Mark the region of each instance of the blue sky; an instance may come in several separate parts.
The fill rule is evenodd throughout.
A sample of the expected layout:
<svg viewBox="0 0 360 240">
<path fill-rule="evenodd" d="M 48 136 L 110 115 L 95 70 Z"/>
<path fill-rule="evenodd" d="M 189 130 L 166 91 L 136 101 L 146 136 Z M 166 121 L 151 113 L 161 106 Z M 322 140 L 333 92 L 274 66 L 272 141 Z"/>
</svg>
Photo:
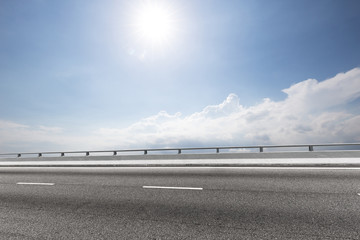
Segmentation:
<svg viewBox="0 0 360 240">
<path fill-rule="evenodd" d="M 60 1 L 40 0 L 2 0 L 0 4 L 0 135 L 0 151 L 19 151 L 120 148 L 157 147 L 207 145 L 238 145 L 271 143 L 290 143 L 302 141 L 319 142 L 337 142 L 360 141 L 343 127 L 334 132 L 335 126 L 319 132 L 310 128 L 313 134 L 306 134 L 307 123 L 314 121 L 319 125 L 324 115 L 334 120 L 333 125 L 342 126 L 349 121 L 354 124 L 356 133 L 359 110 L 359 93 L 343 86 L 350 85 L 359 90 L 358 69 L 360 65 L 360 2 L 356 0 L 337 0 L 297 1 L 293 0 L 223 1 L 136 1 L 64 0 Z M 299 107 L 305 100 L 294 93 L 294 86 L 300 86 L 309 90 L 303 95 L 316 102 L 318 97 L 308 86 L 326 90 L 316 93 L 330 97 L 331 87 L 344 88 L 347 92 L 330 106 L 326 104 L 312 110 L 292 114 L 300 117 L 292 129 L 303 133 L 302 138 L 295 134 L 292 139 L 277 137 L 278 133 L 258 129 L 245 123 L 226 129 L 220 128 L 224 124 L 229 124 L 230 119 L 240 124 L 245 117 L 239 113 L 272 109 L 270 102 L 282 109 L 293 98 L 298 99 L 291 108 Z M 137 35 L 133 20 L 141 6 L 155 5 L 163 7 L 171 15 L 173 32 L 160 44 L 155 44 Z M 213 115 L 207 115 L 210 108 L 221 115 L 222 121 L 215 121 Z M 256 126 L 268 118 L 257 111 Z M 289 125 L 285 115 L 282 121 L 270 123 Z M 198 127 L 208 124 L 208 131 L 201 132 Z M 313 82 L 307 79 L 317 79 L 317 85 Z M 345 78 L 335 77 L 345 73 Z M 198 118 L 202 113 L 207 119 Z"/>
</svg>

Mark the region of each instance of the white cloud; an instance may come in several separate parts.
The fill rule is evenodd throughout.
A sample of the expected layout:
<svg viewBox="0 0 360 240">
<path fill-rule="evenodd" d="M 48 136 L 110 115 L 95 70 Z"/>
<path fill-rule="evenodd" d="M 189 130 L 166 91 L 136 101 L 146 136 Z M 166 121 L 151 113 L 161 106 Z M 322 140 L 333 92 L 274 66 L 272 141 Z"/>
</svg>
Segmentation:
<svg viewBox="0 0 360 240">
<path fill-rule="evenodd" d="M 282 101 L 276 101 L 266 98 L 259 104 L 248 107 L 242 106 L 237 95 L 231 93 L 221 104 L 208 106 L 201 111 L 183 117 L 180 113 L 171 114 L 162 111 L 155 115 L 143 119 L 125 128 L 102 128 L 98 129 L 88 136 L 73 136 L 65 135 L 61 128 L 40 126 L 36 128 L 15 123 L 0 121 L 0 149 L 7 149 L 10 143 L 33 143 L 31 147 L 40 146 L 39 143 L 50 143 L 62 150 L 73 149 L 107 149 L 155 147 L 198 146 L 229 145 L 276 144 L 311 143 L 348 142 L 360 142 L 360 113 L 350 107 L 351 101 L 355 100 L 360 97 L 360 68 L 356 68 L 345 73 L 341 73 L 332 78 L 319 82 L 313 79 L 306 80 L 283 90 L 288 96 Z M 22 149 L 22 145 L 18 144 L 18 149 Z"/>
<path fill-rule="evenodd" d="M 276 102 L 266 98 L 259 104 L 249 107 L 245 107 L 240 104 L 240 99 L 234 94 L 230 94 L 225 101 L 219 104 L 205 107 L 202 111 L 183 117 L 178 113 L 172 115 L 165 112 L 144 119 L 126 128 L 120 129 L 102 129 L 96 133 L 102 137 L 114 140 L 119 139 L 122 144 L 127 147 L 142 146 L 155 146 L 160 147 L 186 145 L 214 145 L 278 144 L 299 143 L 338 142 L 349 142 L 360 141 L 360 130 L 359 113 L 353 113 L 346 108 L 350 102 L 360 97 L 360 69 L 356 68 L 345 73 L 340 73 L 334 77 L 321 82 L 311 79 L 296 84 L 284 90 L 288 97 L 284 100 Z"/>
<path fill-rule="evenodd" d="M 0 152 L 10 152 L 19 151 L 23 152 L 30 151 L 43 151 L 51 149 L 54 150 L 59 148 L 63 149 L 64 147 L 68 148 L 73 144 L 78 145 L 78 142 L 82 142 L 81 138 L 74 136 L 65 136 L 62 129 L 58 127 L 52 127 L 42 126 L 34 127 L 30 126 L 7 121 L 0 120 Z"/>
<path fill-rule="evenodd" d="M 62 128 L 58 127 L 51 127 L 43 126 L 39 126 L 39 130 L 41 130 L 45 132 L 54 133 L 60 133 L 64 130 Z"/>
<path fill-rule="evenodd" d="M 296 106 L 300 112 L 308 113 L 314 111 L 324 111 L 331 107 L 344 105 L 360 96 L 360 88 L 359 67 L 345 73 L 339 73 L 334 77 L 321 82 L 314 79 L 310 79 L 296 84 L 282 91 L 289 95 L 285 105 L 288 107 Z"/>
<path fill-rule="evenodd" d="M 0 130 L 9 129 L 19 129 L 28 128 L 28 126 L 12 122 L 8 121 L 4 121 L 0 120 Z"/>
</svg>

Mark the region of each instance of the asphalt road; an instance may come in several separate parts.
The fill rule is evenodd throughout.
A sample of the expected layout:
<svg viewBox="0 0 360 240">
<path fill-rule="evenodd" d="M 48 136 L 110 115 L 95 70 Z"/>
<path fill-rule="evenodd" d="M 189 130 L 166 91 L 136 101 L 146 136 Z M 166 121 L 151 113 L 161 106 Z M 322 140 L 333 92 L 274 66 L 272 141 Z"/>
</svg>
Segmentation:
<svg viewBox="0 0 360 240">
<path fill-rule="evenodd" d="M 199 168 L 57 168 L 0 168 L 0 239 L 360 239 L 360 168 Z"/>
</svg>

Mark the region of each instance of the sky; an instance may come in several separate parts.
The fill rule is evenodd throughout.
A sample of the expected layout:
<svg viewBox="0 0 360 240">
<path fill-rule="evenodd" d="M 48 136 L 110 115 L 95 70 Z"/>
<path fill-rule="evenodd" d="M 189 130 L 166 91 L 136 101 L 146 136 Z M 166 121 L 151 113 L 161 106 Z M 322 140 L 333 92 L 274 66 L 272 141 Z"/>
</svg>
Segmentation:
<svg viewBox="0 0 360 240">
<path fill-rule="evenodd" d="M 137 0 L 131 1 L 109 0 L 0 0 L 0 152 L 95 150 L 113 149 L 258 145 L 316 143 L 337 143 L 360 142 L 360 0 L 273 0 L 238 0 L 234 1 L 206 0 Z"/>
</svg>

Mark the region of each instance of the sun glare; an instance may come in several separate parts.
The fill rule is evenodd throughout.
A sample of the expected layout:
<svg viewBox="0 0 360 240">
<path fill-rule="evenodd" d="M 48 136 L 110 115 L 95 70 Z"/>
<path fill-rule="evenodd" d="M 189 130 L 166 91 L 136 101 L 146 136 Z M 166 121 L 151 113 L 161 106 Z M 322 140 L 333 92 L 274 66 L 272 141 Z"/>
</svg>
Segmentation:
<svg viewBox="0 0 360 240">
<path fill-rule="evenodd" d="M 174 32 L 174 23 L 173 14 L 170 9 L 163 5 L 148 2 L 147 4 L 144 4 L 138 8 L 136 13 L 134 27 L 135 27 L 135 31 L 140 39 L 144 41 L 153 45 L 160 45 L 166 43 L 168 43 L 173 36 Z"/>
</svg>

